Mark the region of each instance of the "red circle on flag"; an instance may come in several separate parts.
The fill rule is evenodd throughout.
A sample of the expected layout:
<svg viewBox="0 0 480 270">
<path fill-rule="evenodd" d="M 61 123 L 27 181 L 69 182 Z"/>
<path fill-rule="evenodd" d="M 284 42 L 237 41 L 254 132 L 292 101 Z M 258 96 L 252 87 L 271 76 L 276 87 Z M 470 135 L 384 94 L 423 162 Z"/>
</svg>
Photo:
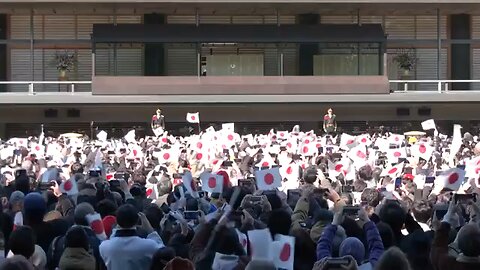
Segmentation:
<svg viewBox="0 0 480 270">
<path fill-rule="evenodd" d="M 196 119 L 196 118 L 193 114 L 191 117 L 192 122 L 193 121 L 197 120 Z"/>
<path fill-rule="evenodd" d="M 274 180 L 274 176 L 270 173 L 266 173 L 268 174 L 265 174 L 264 178 L 264 182 L 268 185 L 269 185 L 273 184 Z"/>
<path fill-rule="evenodd" d="M 395 167 L 391 169 L 388 171 L 388 174 L 392 174 L 397 172 L 398 169 Z"/>
<path fill-rule="evenodd" d="M 286 243 L 285 243 L 281 251 L 279 259 L 284 262 L 288 261 L 291 255 L 291 249 L 290 244 Z"/>
<path fill-rule="evenodd" d="M 362 143 L 366 143 L 367 141 L 367 139 L 366 138 L 362 138 L 361 141 Z"/>
<path fill-rule="evenodd" d="M 480 165 L 480 159 L 479 159 L 476 164 L 476 165 Z"/>
<path fill-rule="evenodd" d="M 197 153 L 196 155 L 196 159 L 199 160 L 201 160 L 203 156 L 201 153 Z"/>
<path fill-rule="evenodd" d="M 40 151 L 40 146 L 38 144 L 35 148 L 36 151 Z"/>
<path fill-rule="evenodd" d="M 286 148 L 291 148 L 292 146 L 293 145 L 289 142 L 289 144 L 288 142 L 286 146 L 288 147 Z"/>
<path fill-rule="evenodd" d="M 168 160 L 170 158 L 170 154 L 168 153 L 164 153 L 163 155 L 163 159 L 166 160 Z"/>
<path fill-rule="evenodd" d="M 133 151 L 133 155 L 136 156 L 137 156 L 138 152 L 135 148 Z"/>
<path fill-rule="evenodd" d="M 419 147 L 419 152 L 422 154 L 426 153 L 426 149 L 425 145 L 421 144 Z"/>
<path fill-rule="evenodd" d="M 71 190 L 73 188 L 73 184 L 72 184 L 71 180 L 69 180 L 65 182 L 63 186 L 65 191 L 67 191 L 67 192 Z"/>
<path fill-rule="evenodd" d="M 288 167 L 286 171 L 287 174 L 292 174 L 293 171 L 292 167 Z"/>
<path fill-rule="evenodd" d="M 309 149 L 307 146 L 304 146 L 302 150 L 302 151 L 304 154 L 308 153 Z"/>
<path fill-rule="evenodd" d="M 364 154 L 361 150 L 358 150 L 357 153 L 357 157 L 362 158 L 362 159 L 366 158 L 365 152 Z"/>
<path fill-rule="evenodd" d="M 234 136 L 230 134 L 230 135 L 227 136 L 227 138 L 230 142 L 231 141 L 234 139 Z"/>
<path fill-rule="evenodd" d="M 264 162 L 260 165 L 263 167 L 268 167 L 269 165 L 269 163 L 265 161 L 266 162 Z"/>
<path fill-rule="evenodd" d="M 168 141 L 166 137 L 164 137 L 163 139 L 162 137 L 162 142 L 164 143 L 168 143 L 166 142 Z"/>
<path fill-rule="evenodd" d="M 284 137 L 285 135 L 283 132 L 279 134 L 281 136 L 279 137 Z"/>
<path fill-rule="evenodd" d="M 212 189 L 216 187 L 217 182 L 215 177 L 210 177 L 208 180 L 208 187 Z"/>
<path fill-rule="evenodd" d="M 454 184 L 459 178 L 459 177 L 458 173 L 452 173 L 448 178 L 449 185 L 450 184 Z"/>
<path fill-rule="evenodd" d="M 352 139 L 348 140 L 346 144 L 349 145 L 349 144 L 353 144 L 354 142 L 354 140 L 350 140 Z"/>
<path fill-rule="evenodd" d="M 197 142 L 197 144 L 196 145 L 198 149 L 202 149 L 203 145 L 201 142 Z"/>
<path fill-rule="evenodd" d="M 96 235 L 102 234 L 104 231 L 104 229 L 102 221 L 97 219 L 91 222 L 90 226 Z"/>
<path fill-rule="evenodd" d="M 146 196 L 148 197 L 153 193 L 153 189 L 152 188 L 148 188 L 146 191 Z"/>
<path fill-rule="evenodd" d="M 480 170 L 480 167 L 477 167 L 475 170 L 475 174 L 479 174 Z"/>
<path fill-rule="evenodd" d="M 401 156 L 401 153 L 397 151 L 395 152 L 394 152 L 393 156 L 397 158 Z"/>
<path fill-rule="evenodd" d="M 343 164 L 338 164 L 336 165 L 335 166 L 335 170 L 336 172 L 340 172 L 343 167 Z"/>
<path fill-rule="evenodd" d="M 305 142 L 305 144 L 309 144 L 310 142 L 310 140 L 306 139 Z"/>
<path fill-rule="evenodd" d="M 401 139 L 397 136 L 397 138 L 396 136 L 394 140 L 397 142 Z"/>
</svg>

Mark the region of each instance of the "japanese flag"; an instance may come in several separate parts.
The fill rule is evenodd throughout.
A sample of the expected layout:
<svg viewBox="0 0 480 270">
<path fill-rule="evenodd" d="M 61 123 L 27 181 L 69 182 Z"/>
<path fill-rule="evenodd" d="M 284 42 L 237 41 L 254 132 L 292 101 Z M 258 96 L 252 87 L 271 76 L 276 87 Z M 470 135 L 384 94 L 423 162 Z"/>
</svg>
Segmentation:
<svg viewBox="0 0 480 270">
<path fill-rule="evenodd" d="M 428 119 L 430 120 L 423 121 L 421 124 L 421 125 L 424 131 L 425 130 L 436 130 L 436 125 L 434 119 Z"/>
<path fill-rule="evenodd" d="M 136 143 L 135 136 L 136 138 L 135 130 L 130 130 L 124 137 L 125 140 L 129 143 Z"/>
<path fill-rule="evenodd" d="M 26 138 L 13 138 L 8 141 L 8 142 L 12 143 L 13 145 L 14 143 L 17 148 L 20 147 L 24 147 L 26 148 L 28 143 L 28 139 Z"/>
<path fill-rule="evenodd" d="M 155 182 L 155 184 L 149 183 L 147 180 L 147 184 L 145 186 L 146 190 L 146 194 L 147 198 L 154 200 L 158 199 L 158 186 Z"/>
<path fill-rule="evenodd" d="M 131 148 L 130 154 L 129 156 L 134 159 L 140 159 L 144 157 L 143 151 L 141 147 L 140 146 L 135 144 L 136 145 L 132 145 Z"/>
<path fill-rule="evenodd" d="M 318 153 L 318 149 L 315 147 L 316 145 L 315 143 L 307 139 L 303 141 L 298 150 L 298 153 L 304 156 L 313 156 Z"/>
<path fill-rule="evenodd" d="M 348 150 L 354 147 L 358 144 L 356 140 L 356 137 L 345 133 L 344 132 L 341 136 L 340 143 L 340 148 L 345 149 L 343 150 Z"/>
<path fill-rule="evenodd" d="M 404 164 L 403 162 L 393 166 L 391 166 L 381 172 L 385 176 L 390 176 L 390 178 L 394 179 L 400 176 L 403 170 Z"/>
<path fill-rule="evenodd" d="M 272 255 L 274 264 L 277 269 L 285 269 L 292 270 L 295 268 L 293 267 L 294 261 L 294 257 L 295 237 L 277 234 L 275 236 L 275 240 L 272 244 Z"/>
<path fill-rule="evenodd" d="M 206 172 L 203 172 L 200 176 L 201 181 L 202 185 L 202 190 L 212 193 L 221 193 L 223 190 L 223 176 Z"/>
<path fill-rule="evenodd" d="M 446 189 L 453 191 L 457 191 L 463 183 L 464 181 L 466 172 L 464 170 L 457 168 L 452 168 L 450 169 L 445 171 L 440 175 L 436 177 L 436 182 L 442 184 L 443 184 L 443 188 Z"/>
<path fill-rule="evenodd" d="M 61 183 L 59 188 L 62 193 L 65 193 L 70 196 L 77 195 L 78 193 L 78 189 L 76 181 L 74 176 L 73 175 L 70 179 L 65 181 Z"/>
<path fill-rule="evenodd" d="M 336 177 L 340 175 L 341 174 L 344 176 L 348 173 L 350 164 L 346 164 L 348 163 L 343 159 L 342 160 L 335 162 L 328 161 L 329 176 Z"/>
<path fill-rule="evenodd" d="M 401 145 L 405 140 L 405 136 L 403 135 L 395 134 L 391 134 L 388 138 L 388 142 L 391 144 L 397 145 Z"/>
<path fill-rule="evenodd" d="M 277 138 L 280 139 L 284 140 L 288 138 L 289 134 L 289 132 L 287 131 L 278 131 L 277 134 Z"/>
<path fill-rule="evenodd" d="M 175 162 L 177 158 L 178 160 L 178 155 L 176 155 L 176 151 L 173 150 L 175 149 L 165 149 L 163 150 L 158 152 L 154 152 L 152 155 L 157 158 L 160 164 L 166 164 L 164 163 Z"/>
<path fill-rule="evenodd" d="M 358 136 L 357 135 L 356 139 L 358 143 L 363 145 L 368 146 L 372 143 L 371 142 L 369 134 L 363 134 Z"/>
<path fill-rule="evenodd" d="M 381 138 L 377 138 L 374 145 L 379 148 L 379 151 L 386 152 L 388 151 L 389 147 L 389 143 L 387 139 Z"/>
<path fill-rule="evenodd" d="M 234 145 L 235 145 L 237 134 L 230 132 L 225 132 L 221 138 L 219 146 L 220 149 L 226 149 L 231 147 Z"/>
<path fill-rule="evenodd" d="M 478 156 L 466 162 L 466 177 L 469 178 L 473 178 L 478 179 L 478 178 L 480 174 L 480 156 Z M 477 185 L 479 184 L 478 182 Z"/>
<path fill-rule="evenodd" d="M 40 144 L 35 143 L 31 145 L 31 152 L 37 156 L 38 157 L 44 157 L 45 153 L 45 146 L 44 146 Z"/>
<path fill-rule="evenodd" d="M 387 157 L 390 164 L 394 163 L 398 163 L 398 159 L 401 158 L 406 158 L 406 149 L 402 147 L 403 148 L 400 148 L 388 149 L 387 153 Z"/>
<path fill-rule="evenodd" d="M 285 145 L 286 148 L 288 152 L 292 153 L 296 153 L 296 152 L 298 145 L 297 140 L 292 138 L 293 139 L 288 140 L 286 144 Z"/>
<path fill-rule="evenodd" d="M 185 171 L 182 177 L 182 181 L 188 193 L 190 193 L 194 198 L 198 198 L 199 195 L 198 195 L 196 183 L 194 181 L 192 177 L 192 175 L 190 171 Z"/>
<path fill-rule="evenodd" d="M 366 147 L 363 145 L 358 145 L 350 150 L 348 153 L 348 157 L 353 160 L 355 167 L 359 168 L 360 167 L 366 164 L 367 156 Z"/>
<path fill-rule="evenodd" d="M 293 163 L 280 167 L 280 173 L 283 179 L 285 179 L 286 177 L 287 180 L 298 181 L 299 175 L 299 167 L 297 164 Z"/>
<path fill-rule="evenodd" d="M 266 153 L 261 161 L 255 165 L 255 166 L 259 168 L 263 168 L 267 167 L 269 168 L 276 164 L 275 163 L 273 159 L 270 154 Z"/>
<path fill-rule="evenodd" d="M 258 189 L 261 190 L 271 190 L 276 188 L 281 187 L 282 178 L 278 167 L 262 170 L 256 170 L 255 172 L 255 176 L 257 184 Z"/>
<path fill-rule="evenodd" d="M 186 118 L 187 122 L 192 123 L 198 123 L 200 122 L 199 113 L 197 112 L 195 113 L 187 113 L 187 114 Z"/>
<path fill-rule="evenodd" d="M 432 155 L 434 149 L 433 148 L 433 147 L 428 144 L 424 142 L 421 142 L 416 144 L 411 147 L 411 152 L 412 156 L 419 158 L 421 158 L 427 161 L 429 161 Z"/>
<path fill-rule="evenodd" d="M 100 214 L 96 213 L 94 214 L 88 214 L 87 213 L 86 218 L 91 228 L 97 237 L 98 239 L 102 240 L 102 241 L 107 239 L 106 233 L 105 232 L 104 227 Z"/>
</svg>

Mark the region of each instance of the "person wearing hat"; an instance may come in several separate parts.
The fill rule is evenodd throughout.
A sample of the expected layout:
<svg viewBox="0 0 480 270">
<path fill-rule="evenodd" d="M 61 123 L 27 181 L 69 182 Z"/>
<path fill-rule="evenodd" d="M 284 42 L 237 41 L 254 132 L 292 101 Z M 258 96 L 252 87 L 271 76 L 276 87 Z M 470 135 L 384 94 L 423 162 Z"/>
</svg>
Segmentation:
<svg viewBox="0 0 480 270">
<path fill-rule="evenodd" d="M 336 116 L 331 108 L 329 108 L 327 112 L 328 113 L 324 115 L 323 122 L 323 129 L 325 133 L 332 134 L 336 132 L 337 128 Z"/>
</svg>

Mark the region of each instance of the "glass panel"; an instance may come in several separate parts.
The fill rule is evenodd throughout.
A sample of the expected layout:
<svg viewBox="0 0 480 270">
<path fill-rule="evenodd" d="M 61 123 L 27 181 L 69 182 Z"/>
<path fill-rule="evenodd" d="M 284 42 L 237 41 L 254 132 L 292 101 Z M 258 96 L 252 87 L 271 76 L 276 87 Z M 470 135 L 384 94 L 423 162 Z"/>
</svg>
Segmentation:
<svg viewBox="0 0 480 270">
<path fill-rule="evenodd" d="M 381 75 L 380 68 L 380 51 L 378 43 L 361 43 L 360 46 L 360 75 Z"/>
</svg>

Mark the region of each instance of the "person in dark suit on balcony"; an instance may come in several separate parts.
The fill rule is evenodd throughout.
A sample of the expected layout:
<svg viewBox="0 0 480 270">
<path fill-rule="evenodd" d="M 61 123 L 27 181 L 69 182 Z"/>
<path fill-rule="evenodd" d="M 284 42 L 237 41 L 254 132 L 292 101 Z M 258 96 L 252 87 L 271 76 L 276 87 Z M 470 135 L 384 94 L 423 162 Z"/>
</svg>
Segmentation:
<svg viewBox="0 0 480 270">
<path fill-rule="evenodd" d="M 324 115 L 323 122 L 323 129 L 325 133 L 332 134 L 332 135 L 336 132 L 337 128 L 336 116 L 331 108 L 329 108 L 327 112 L 328 113 Z"/>
<path fill-rule="evenodd" d="M 165 119 L 160 108 L 158 110 L 157 108 L 156 114 L 152 116 L 151 122 L 151 126 L 152 130 L 157 137 L 163 134 L 165 129 Z"/>
</svg>

